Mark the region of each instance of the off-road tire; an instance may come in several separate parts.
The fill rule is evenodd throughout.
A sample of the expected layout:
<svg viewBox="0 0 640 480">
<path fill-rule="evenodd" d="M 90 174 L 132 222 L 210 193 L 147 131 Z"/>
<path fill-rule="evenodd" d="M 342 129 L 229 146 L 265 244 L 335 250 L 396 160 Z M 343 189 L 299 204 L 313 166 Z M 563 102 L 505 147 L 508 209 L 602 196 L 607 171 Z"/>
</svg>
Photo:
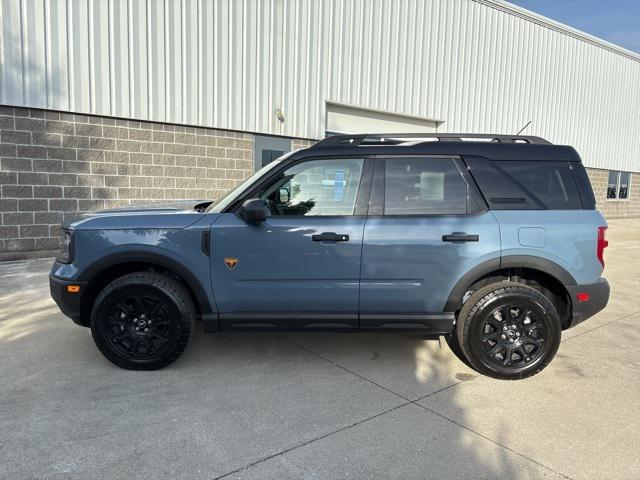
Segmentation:
<svg viewBox="0 0 640 480">
<path fill-rule="evenodd" d="M 154 370 L 162 368 L 172 363 L 183 353 L 190 339 L 193 321 L 196 317 L 196 311 L 189 292 L 176 280 L 168 276 L 153 272 L 135 272 L 118 278 L 109 284 L 100 292 L 95 301 L 91 312 L 90 323 L 93 339 L 101 353 L 110 361 L 123 368 L 133 370 Z"/>
<path fill-rule="evenodd" d="M 470 365 L 480 373 L 497 379 L 512 380 L 522 379 L 537 374 L 546 367 L 555 356 L 561 340 L 561 325 L 557 309 L 547 297 L 537 290 L 521 283 L 507 281 L 488 285 L 473 293 L 465 303 L 459 313 L 454 335 L 456 335 L 454 345 L 458 346 Z M 506 344 L 510 339 L 502 340 L 502 333 L 513 334 L 516 343 L 525 339 L 529 342 L 529 335 L 538 335 L 543 332 L 542 342 L 539 338 L 534 338 L 536 344 L 541 343 L 528 364 L 524 356 L 519 364 L 500 365 L 499 354 L 493 355 L 486 351 L 494 340 L 485 340 L 489 336 L 494 336 L 494 329 L 499 330 L 496 343 Z M 503 332 L 498 328 L 487 323 L 496 323 L 494 313 L 501 308 L 507 309 L 509 317 L 502 328 L 508 324 L 508 331 Z M 531 311 L 529 326 L 524 324 L 527 318 L 512 317 L 517 310 L 512 310 L 509 305 L 521 305 L 524 310 Z M 517 352 L 512 354 L 508 342 L 503 355 L 510 362 L 522 356 Z M 533 348 L 533 343 L 521 344 L 526 349 Z M 511 330 L 511 324 L 518 325 L 516 329 Z M 532 327 L 541 322 L 542 327 Z M 502 318 L 503 309 L 498 316 Z M 486 328 L 491 329 L 487 335 Z M 527 355 L 526 350 L 520 350 Z"/>
</svg>

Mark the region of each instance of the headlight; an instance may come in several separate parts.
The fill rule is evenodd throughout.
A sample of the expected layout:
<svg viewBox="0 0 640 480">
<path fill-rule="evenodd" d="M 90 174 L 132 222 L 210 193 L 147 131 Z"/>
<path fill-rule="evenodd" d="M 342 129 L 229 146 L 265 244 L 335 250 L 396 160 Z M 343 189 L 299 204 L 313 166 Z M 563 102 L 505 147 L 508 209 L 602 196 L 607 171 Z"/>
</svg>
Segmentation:
<svg viewBox="0 0 640 480">
<path fill-rule="evenodd" d="M 58 262 L 67 264 L 73 262 L 73 237 L 71 232 L 64 230 L 61 241 L 61 251 L 56 260 Z"/>
</svg>

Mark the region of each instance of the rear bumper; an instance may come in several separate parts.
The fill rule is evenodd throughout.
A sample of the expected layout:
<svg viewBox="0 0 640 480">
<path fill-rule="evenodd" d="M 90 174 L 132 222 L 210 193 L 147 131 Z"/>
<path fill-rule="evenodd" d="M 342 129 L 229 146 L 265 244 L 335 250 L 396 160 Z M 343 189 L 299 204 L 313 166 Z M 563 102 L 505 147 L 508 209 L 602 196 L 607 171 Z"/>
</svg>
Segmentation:
<svg viewBox="0 0 640 480">
<path fill-rule="evenodd" d="M 50 293 L 52 298 L 63 313 L 79 325 L 87 326 L 82 322 L 81 315 L 81 300 L 83 292 L 86 286 L 85 282 L 72 281 L 59 278 L 53 275 L 49 275 Z M 70 293 L 67 288 L 70 285 L 80 286 L 79 292 L 75 293 Z"/>
<path fill-rule="evenodd" d="M 610 293 L 610 288 L 606 279 L 600 278 L 597 282 L 566 287 L 572 302 L 572 319 L 570 325 L 572 327 L 591 317 L 605 308 L 608 302 Z M 579 301 L 576 296 L 580 293 L 586 293 L 590 296 L 588 301 Z"/>
</svg>

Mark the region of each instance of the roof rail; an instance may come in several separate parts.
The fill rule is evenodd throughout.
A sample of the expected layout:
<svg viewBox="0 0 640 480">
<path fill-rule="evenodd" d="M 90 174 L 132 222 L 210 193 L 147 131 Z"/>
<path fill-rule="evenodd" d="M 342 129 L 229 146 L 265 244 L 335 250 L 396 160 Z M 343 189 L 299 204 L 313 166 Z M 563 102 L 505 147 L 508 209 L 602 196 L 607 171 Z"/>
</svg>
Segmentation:
<svg viewBox="0 0 640 480">
<path fill-rule="evenodd" d="M 431 141 L 450 142 L 458 142 L 479 140 L 498 143 L 552 144 L 550 142 L 540 137 L 532 136 L 493 134 L 451 133 L 391 133 L 387 134 L 348 134 L 334 135 L 326 138 L 315 144 L 311 148 L 368 146 L 401 145 L 413 145 Z"/>
</svg>

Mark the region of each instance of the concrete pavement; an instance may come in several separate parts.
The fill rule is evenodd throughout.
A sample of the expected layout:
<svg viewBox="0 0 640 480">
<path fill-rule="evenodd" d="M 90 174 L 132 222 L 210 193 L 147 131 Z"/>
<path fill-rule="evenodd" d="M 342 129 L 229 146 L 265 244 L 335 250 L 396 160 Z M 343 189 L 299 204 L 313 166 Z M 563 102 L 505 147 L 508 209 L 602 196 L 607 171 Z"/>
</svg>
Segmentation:
<svg viewBox="0 0 640 480">
<path fill-rule="evenodd" d="M 0 478 L 311 478 L 490 478 L 640 479 L 640 325 L 640 220 L 610 221 L 606 275 L 613 287 L 609 308 L 577 328 L 565 332 L 558 356 L 544 372 L 525 381 L 503 382 L 482 377 L 466 367 L 442 343 L 406 335 L 342 334 L 272 334 L 226 333 L 207 335 L 198 330 L 182 359 L 160 372 L 128 372 L 111 365 L 95 349 L 89 330 L 77 326 L 61 314 L 48 296 L 47 277 L 50 259 L 0 264 Z"/>
</svg>

